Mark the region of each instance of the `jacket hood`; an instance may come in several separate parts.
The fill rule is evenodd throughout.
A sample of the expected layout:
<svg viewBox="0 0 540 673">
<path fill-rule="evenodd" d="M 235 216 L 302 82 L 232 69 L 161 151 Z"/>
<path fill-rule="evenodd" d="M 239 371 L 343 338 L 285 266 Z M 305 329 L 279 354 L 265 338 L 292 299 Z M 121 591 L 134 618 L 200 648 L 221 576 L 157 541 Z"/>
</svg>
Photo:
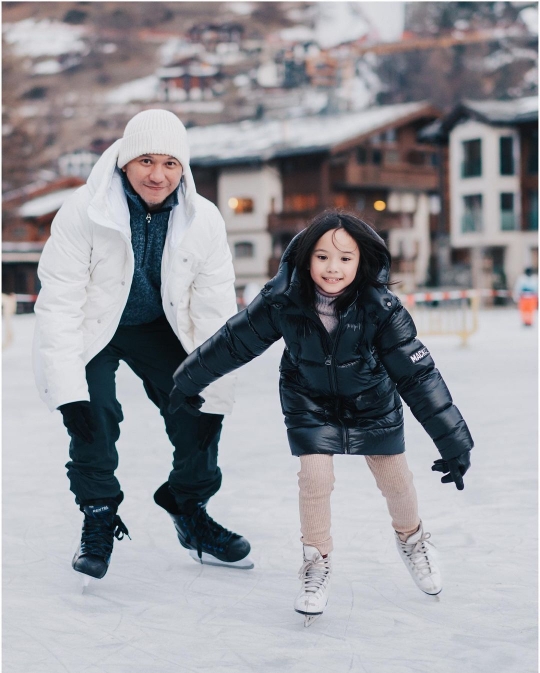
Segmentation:
<svg viewBox="0 0 540 673">
<path fill-rule="evenodd" d="M 118 186 L 117 182 L 121 184 L 121 179 L 117 171 L 117 163 L 121 142 L 121 138 L 112 144 L 101 156 L 93 168 L 87 180 L 87 184 L 91 198 L 91 207 L 104 214 L 114 211 L 114 202 L 117 198 Z M 183 173 L 179 192 L 184 196 L 186 215 L 188 219 L 192 218 L 195 212 L 196 187 L 189 164 L 183 167 Z"/>
<path fill-rule="evenodd" d="M 295 236 L 286 249 L 281 259 L 276 276 L 265 285 L 262 292 L 264 296 L 276 300 L 280 297 L 293 297 L 299 289 L 300 281 L 296 269 L 295 262 L 296 250 L 300 241 L 305 229 Z M 389 281 L 390 265 L 391 258 L 389 252 L 386 252 L 385 259 L 378 272 L 377 279 L 379 282 L 386 285 Z M 375 231 L 372 227 L 366 225 L 371 235 L 386 248 L 385 242 Z"/>
</svg>

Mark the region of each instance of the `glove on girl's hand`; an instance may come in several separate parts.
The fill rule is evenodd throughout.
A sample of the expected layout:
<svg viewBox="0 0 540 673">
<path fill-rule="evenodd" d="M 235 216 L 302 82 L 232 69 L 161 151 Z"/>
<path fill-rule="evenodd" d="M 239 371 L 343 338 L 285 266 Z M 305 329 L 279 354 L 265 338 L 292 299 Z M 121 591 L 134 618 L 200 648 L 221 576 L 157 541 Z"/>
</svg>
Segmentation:
<svg viewBox="0 0 540 673">
<path fill-rule="evenodd" d="M 181 408 L 193 416 L 197 416 L 201 415 L 200 409 L 205 400 L 199 395 L 190 396 L 188 397 L 175 386 L 174 385 L 169 397 L 169 404 L 168 409 L 169 413 L 174 413 Z"/>
<path fill-rule="evenodd" d="M 455 483 L 458 490 L 463 490 L 464 488 L 463 475 L 466 473 L 470 466 L 470 451 L 467 451 L 449 460 L 439 459 L 435 461 L 431 469 L 435 471 L 446 473 L 441 479 L 441 483 Z"/>
<path fill-rule="evenodd" d="M 91 407 L 90 402 L 86 401 L 78 401 L 59 406 L 58 408 L 62 415 L 64 424 L 69 431 L 80 439 L 87 443 L 93 443 L 94 439 L 94 433 L 97 429 L 97 427 Z"/>
</svg>

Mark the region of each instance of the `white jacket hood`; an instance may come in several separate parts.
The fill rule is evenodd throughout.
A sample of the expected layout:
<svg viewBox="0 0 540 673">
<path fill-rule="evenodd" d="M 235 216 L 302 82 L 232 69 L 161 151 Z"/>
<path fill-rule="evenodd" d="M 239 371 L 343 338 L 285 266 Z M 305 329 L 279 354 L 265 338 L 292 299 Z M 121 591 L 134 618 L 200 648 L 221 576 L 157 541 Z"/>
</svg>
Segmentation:
<svg viewBox="0 0 540 673">
<path fill-rule="evenodd" d="M 121 138 L 112 144 L 102 155 L 93 168 L 87 181 L 87 185 L 91 198 L 89 209 L 89 213 L 92 218 L 99 222 L 103 216 L 107 217 L 111 213 L 128 208 L 124 198 L 121 203 L 118 202 L 118 193 L 122 194 L 122 190 L 115 189 L 115 182 L 121 179 L 117 171 L 117 163 L 121 142 Z M 190 222 L 195 213 L 195 203 L 197 194 L 194 179 L 189 164 L 186 166 L 182 165 L 183 170 L 180 188 L 184 197 L 185 220 Z"/>
</svg>

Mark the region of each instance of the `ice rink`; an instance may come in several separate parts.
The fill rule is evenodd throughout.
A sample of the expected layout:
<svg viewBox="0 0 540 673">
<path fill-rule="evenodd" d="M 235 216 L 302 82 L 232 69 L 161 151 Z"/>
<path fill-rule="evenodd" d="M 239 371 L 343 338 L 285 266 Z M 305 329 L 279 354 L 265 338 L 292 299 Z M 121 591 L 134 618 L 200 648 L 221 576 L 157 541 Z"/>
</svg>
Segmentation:
<svg viewBox="0 0 540 673">
<path fill-rule="evenodd" d="M 235 411 L 225 422 L 220 449 L 223 487 L 207 508 L 217 521 L 250 539 L 256 567 L 248 571 L 197 565 L 178 544 L 170 518 L 152 502 L 153 491 L 167 479 L 172 453 L 158 412 L 146 398 L 141 383 L 124 364 L 118 372 L 118 393 L 125 415 L 119 447 L 119 476 L 126 498 L 119 511 L 133 538 L 117 542 L 108 574 L 85 590 L 70 563 L 79 539 L 82 519 L 65 477 L 68 439 L 59 413 L 50 414 L 34 388 L 30 357 L 34 316 L 14 317 L 14 342 L 3 357 L 3 673 L 270 673 L 533 673 L 537 668 L 537 328 L 523 328 L 513 308 L 481 312 L 479 330 L 464 349 L 455 336 L 424 338 L 477 442 L 463 492 L 442 483 L 429 467 L 439 455 L 423 428 L 406 412 L 408 459 L 415 476 L 423 521 L 438 549 L 445 584 L 439 603 L 422 594 L 413 583 L 395 550 L 389 514 L 362 457 L 336 457 L 336 488 L 333 498 L 334 576 L 329 605 L 324 615 L 307 630 L 291 605 L 300 585 L 296 575 L 301 564 L 297 496 L 297 460 L 289 454 L 278 398 L 277 383 L 281 343 L 239 371 Z"/>
</svg>

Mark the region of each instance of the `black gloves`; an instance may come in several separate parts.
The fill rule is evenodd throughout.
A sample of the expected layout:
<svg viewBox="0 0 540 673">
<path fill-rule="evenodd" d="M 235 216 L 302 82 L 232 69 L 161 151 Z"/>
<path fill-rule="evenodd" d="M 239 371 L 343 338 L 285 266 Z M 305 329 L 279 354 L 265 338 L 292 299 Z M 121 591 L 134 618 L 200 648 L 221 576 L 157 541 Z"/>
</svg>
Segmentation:
<svg viewBox="0 0 540 673">
<path fill-rule="evenodd" d="M 68 431 L 87 443 L 93 443 L 94 439 L 94 433 L 97 429 L 96 423 L 94 417 L 91 407 L 90 402 L 86 401 L 78 401 L 65 404 L 58 407 L 63 417 L 63 422 Z"/>
<path fill-rule="evenodd" d="M 174 385 L 169 397 L 169 404 L 168 409 L 169 413 L 173 413 L 181 408 L 193 416 L 197 416 L 201 415 L 200 409 L 205 400 L 200 395 L 196 395 L 188 397 L 175 386 Z"/>
<path fill-rule="evenodd" d="M 465 452 L 451 459 L 447 460 L 441 459 L 435 460 L 431 470 L 446 473 L 441 479 L 441 483 L 455 483 L 458 490 L 463 490 L 464 488 L 463 475 L 466 473 L 470 466 L 470 451 L 465 451 Z"/>
</svg>

